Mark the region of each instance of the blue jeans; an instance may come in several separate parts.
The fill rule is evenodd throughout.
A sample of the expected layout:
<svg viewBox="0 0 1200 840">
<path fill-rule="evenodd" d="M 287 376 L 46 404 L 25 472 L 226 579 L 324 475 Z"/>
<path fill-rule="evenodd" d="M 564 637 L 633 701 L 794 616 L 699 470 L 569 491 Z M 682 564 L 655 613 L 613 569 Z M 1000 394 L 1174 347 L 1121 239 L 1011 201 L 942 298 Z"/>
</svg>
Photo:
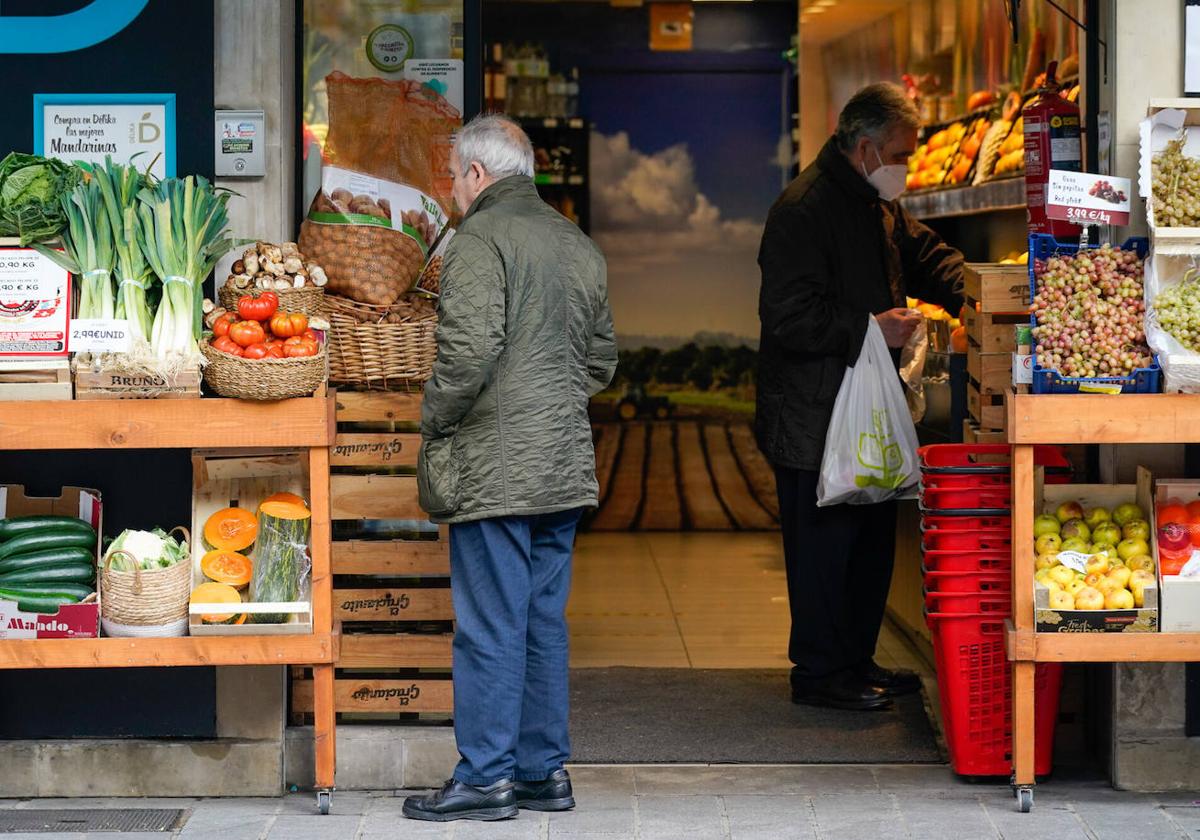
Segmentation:
<svg viewBox="0 0 1200 840">
<path fill-rule="evenodd" d="M 568 730 L 568 639 L 565 612 L 569 591 L 573 541 L 581 509 L 547 515 L 503 517 L 454 525 L 450 529 L 451 581 L 456 620 L 453 656 L 455 733 L 461 758 L 453 777 L 466 784 L 486 786 L 502 779 L 541 780 L 563 766 L 570 753 Z"/>
</svg>

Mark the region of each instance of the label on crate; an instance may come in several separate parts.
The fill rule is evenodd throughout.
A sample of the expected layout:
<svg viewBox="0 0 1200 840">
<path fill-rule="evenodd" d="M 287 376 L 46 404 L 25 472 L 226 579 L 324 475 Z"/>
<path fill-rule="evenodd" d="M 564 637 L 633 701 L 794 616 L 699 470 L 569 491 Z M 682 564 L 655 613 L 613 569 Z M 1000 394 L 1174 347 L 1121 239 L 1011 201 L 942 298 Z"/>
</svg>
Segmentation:
<svg viewBox="0 0 1200 840">
<path fill-rule="evenodd" d="M 71 280 L 68 272 L 36 250 L 21 248 L 2 248 L 0 252 L 0 357 L 66 357 L 68 350 L 68 319 L 71 297 Z"/>
<path fill-rule="evenodd" d="M 1065 220 L 1081 224 L 1129 225 L 1130 207 L 1131 184 L 1130 179 L 1063 170 L 1051 170 L 1047 190 L 1047 216 L 1052 219 Z"/>
<path fill-rule="evenodd" d="M 1022 354 L 1014 353 L 1012 357 L 1012 382 L 1016 385 L 1031 385 L 1033 381 L 1033 356 L 1029 354 Z"/>
<path fill-rule="evenodd" d="M 71 352 L 111 353 L 126 353 L 131 350 L 132 338 L 128 319 L 71 319 L 69 328 Z"/>
</svg>

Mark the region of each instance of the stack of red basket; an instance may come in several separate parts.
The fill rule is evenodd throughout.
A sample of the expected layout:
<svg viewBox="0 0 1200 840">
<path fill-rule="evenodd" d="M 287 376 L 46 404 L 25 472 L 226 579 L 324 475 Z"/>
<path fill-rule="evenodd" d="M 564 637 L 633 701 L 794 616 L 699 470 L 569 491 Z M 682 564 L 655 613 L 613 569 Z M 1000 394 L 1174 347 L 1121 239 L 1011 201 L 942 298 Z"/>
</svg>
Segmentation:
<svg viewBox="0 0 1200 840">
<path fill-rule="evenodd" d="M 1012 773 L 1012 710 L 1011 669 L 1004 647 L 1005 620 L 1011 615 L 1012 556 L 1011 539 L 1011 449 L 1008 445 L 947 444 L 927 446 L 919 450 L 922 471 L 921 494 L 923 565 L 927 620 L 932 631 L 944 731 L 954 771 L 966 776 L 1000 776 Z M 1035 772 L 1049 774 L 1061 679 L 1060 665 L 1037 665 Z M 1036 447 L 1035 463 L 1045 468 L 1047 483 L 1067 483 L 1070 479 L 1070 464 L 1057 447 Z"/>
</svg>

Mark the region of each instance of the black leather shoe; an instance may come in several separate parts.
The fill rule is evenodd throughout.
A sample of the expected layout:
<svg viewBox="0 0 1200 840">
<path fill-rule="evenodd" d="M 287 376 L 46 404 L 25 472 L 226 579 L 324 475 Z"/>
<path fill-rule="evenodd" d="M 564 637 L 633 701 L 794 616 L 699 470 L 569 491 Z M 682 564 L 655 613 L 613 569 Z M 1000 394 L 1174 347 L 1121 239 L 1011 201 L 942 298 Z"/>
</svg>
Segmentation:
<svg viewBox="0 0 1200 840">
<path fill-rule="evenodd" d="M 887 696 L 892 697 L 918 693 L 922 687 L 921 678 L 914 672 L 907 670 L 892 670 L 881 667 L 872 660 L 858 669 L 858 674 L 870 684 L 883 690 Z"/>
<path fill-rule="evenodd" d="M 792 677 L 792 699 L 793 703 L 851 710 L 875 711 L 889 709 L 893 703 L 883 690 L 868 683 L 854 671 L 844 671 L 824 678 L 810 679 Z"/>
<path fill-rule="evenodd" d="M 511 818 L 518 815 L 513 783 L 506 779 L 485 787 L 476 787 L 451 779 L 446 782 L 441 790 L 426 796 L 410 796 L 405 801 L 402 811 L 405 817 L 420 820 L 442 822 L 463 819 L 490 821 Z"/>
<path fill-rule="evenodd" d="M 514 789 L 518 808 L 536 811 L 566 811 L 575 807 L 571 782 L 568 773 L 565 769 L 559 769 L 542 781 L 514 781 Z"/>
</svg>

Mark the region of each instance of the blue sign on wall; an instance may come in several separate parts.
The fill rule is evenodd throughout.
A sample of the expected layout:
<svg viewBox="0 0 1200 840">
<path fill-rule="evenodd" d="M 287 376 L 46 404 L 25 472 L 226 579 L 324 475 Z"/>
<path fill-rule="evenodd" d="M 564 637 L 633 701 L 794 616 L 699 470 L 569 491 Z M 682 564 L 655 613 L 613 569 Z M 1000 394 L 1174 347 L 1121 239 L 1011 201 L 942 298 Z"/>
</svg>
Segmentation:
<svg viewBox="0 0 1200 840">
<path fill-rule="evenodd" d="M 146 7 L 150 0 L 94 0 L 80 9 L 66 14 L 47 16 L 0 16 L 0 53 L 17 54 L 40 54 L 73 52 L 99 44 L 120 32 L 136 19 Z"/>
</svg>

